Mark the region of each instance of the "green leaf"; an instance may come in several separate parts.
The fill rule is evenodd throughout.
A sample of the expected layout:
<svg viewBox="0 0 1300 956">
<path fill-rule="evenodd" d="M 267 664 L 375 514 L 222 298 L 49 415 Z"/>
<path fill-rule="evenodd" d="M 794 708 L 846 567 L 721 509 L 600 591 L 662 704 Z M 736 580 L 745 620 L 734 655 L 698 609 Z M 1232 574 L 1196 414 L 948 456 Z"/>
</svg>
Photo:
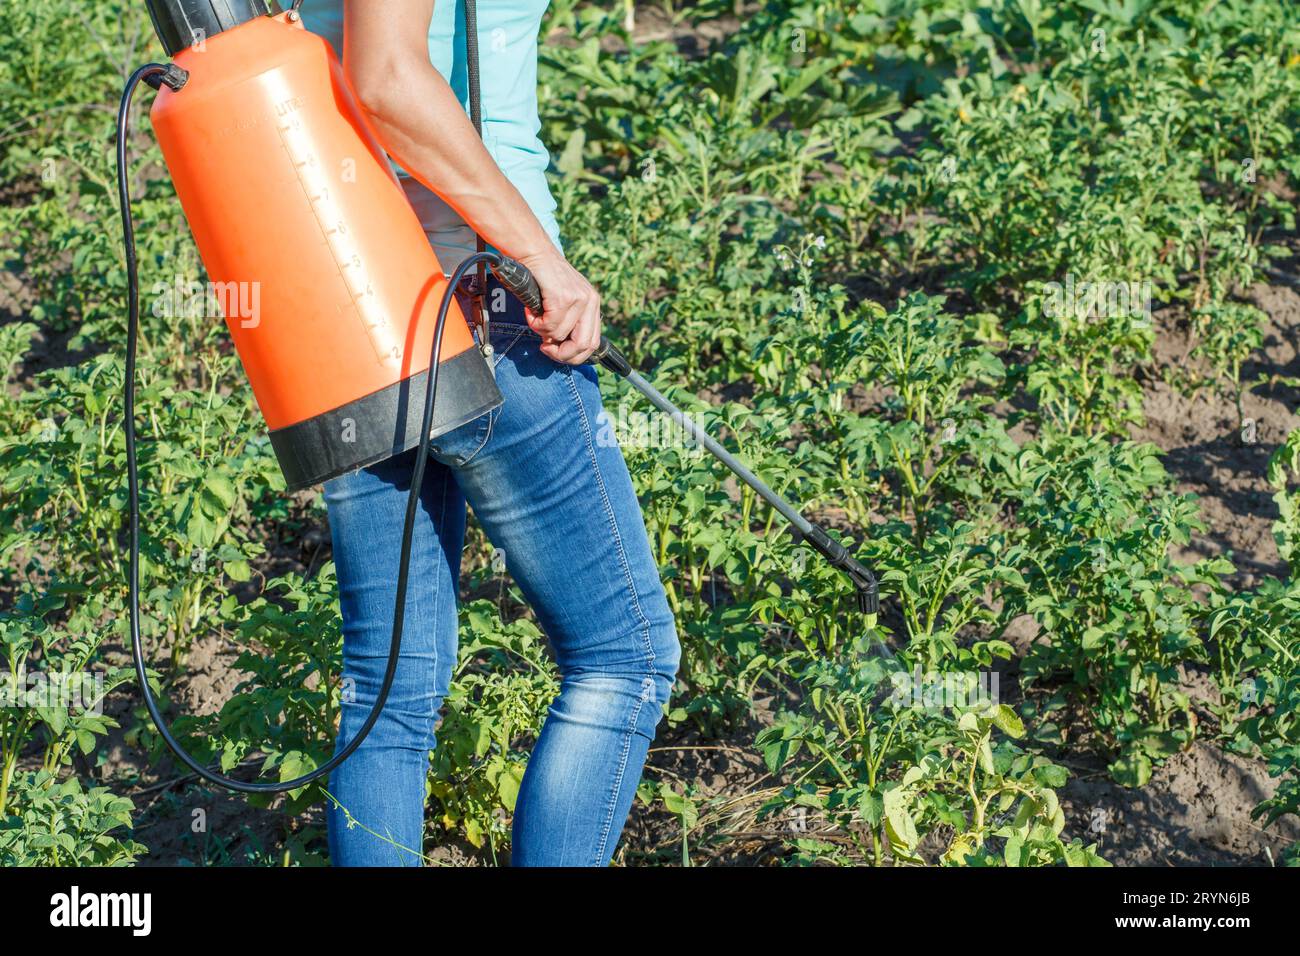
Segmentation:
<svg viewBox="0 0 1300 956">
<path fill-rule="evenodd" d="M 1147 754 L 1139 753 L 1130 753 L 1110 764 L 1108 768 L 1113 778 L 1123 786 L 1134 788 L 1144 786 L 1151 779 L 1152 763 Z"/>
<path fill-rule="evenodd" d="M 583 127 L 575 127 L 569 137 L 555 167 L 563 174 L 571 177 L 579 175 L 584 170 L 583 153 L 586 141 L 586 135 Z"/>
<path fill-rule="evenodd" d="M 1025 737 L 1025 728 L 1023 722 L 1019 716 L 1009 705 L 999 704 L 993 710 L 992 718 L 994 725 L 1012 738 L 1019 739 Z"/>
</svg>

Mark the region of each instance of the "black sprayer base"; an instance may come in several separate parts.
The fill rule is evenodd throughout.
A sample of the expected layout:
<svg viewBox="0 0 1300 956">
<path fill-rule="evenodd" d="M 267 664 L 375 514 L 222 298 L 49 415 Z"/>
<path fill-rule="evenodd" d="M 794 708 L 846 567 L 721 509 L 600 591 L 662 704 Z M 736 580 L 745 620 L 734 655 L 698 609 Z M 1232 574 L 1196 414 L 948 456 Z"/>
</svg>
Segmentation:
<svg viewBox="0 0 1300 956">
<path fill-rule="evenodd" d="M 428 372 L 424 371 L 325 413 L 270 433 L 270 439 L 290 491 L 300 490 L 411 450 L 418 444 Z M 427 438 L 437 437 L 475 419 L 502 404 L 503 399 L 489 367 L 477 348 L 470 348 L 440 364 L 432 430 Z"/>
</svg>

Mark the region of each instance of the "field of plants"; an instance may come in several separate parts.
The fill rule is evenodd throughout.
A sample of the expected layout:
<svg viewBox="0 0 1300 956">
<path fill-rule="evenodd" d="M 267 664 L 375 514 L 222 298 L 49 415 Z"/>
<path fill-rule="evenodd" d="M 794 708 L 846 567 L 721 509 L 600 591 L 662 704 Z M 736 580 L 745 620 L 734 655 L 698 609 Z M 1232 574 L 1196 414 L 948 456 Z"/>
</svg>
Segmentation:
<svg viewBox="0 0 1300 956">
<path fill-rule="evenodd" d="M 540 101 L 567 254 L 603 293 L 609 334 L 653 381 L 882 576 L 882 612 L 873 624 L 855 611 L 844 583 L 706 455 L 681 441 L 610 375 L 601 387 L 639 492 L 683 642 L 682 672 L 615 862 L 625 865 L 1280 865 L 1300 862 L 1300 244 L 1295 218 L 1300 178 L 1300 16 L 1288 0 L 842 0 L 613 4 L 553 0 L 544 31 Z M 11 696 L 0 700 L 0 865 L 319 865 L 327 862 L 321 785 L 273 801 L 201 789 L 171 761 L 140 705 L 127 653 L 123 407 L 125 280 L 112 156 L 116 102 L 132 68 L 162 55 L 141 2 L 0 5 L 0 647 Z M 224 768 L 286 780 L 330 755 L 338 706 L 341 637 L 325 511 L 318 490 L 288 496 L 224 324 L 192 292 L 205 277 L 142 108 L 132 142 L 143 309 L 139 397 L 147 645 L 185 742 Z M 461 658 L 429 768 L 428 862 L 493 865 L 508 861 L 511 812 L 529 747 L 557 685 L 544 637 L 482 533 L 471 528 L 461 604 Z M 32 696 L 65 673 L 91 688 L 81 708 L 50 706 Z"/>
</svg>

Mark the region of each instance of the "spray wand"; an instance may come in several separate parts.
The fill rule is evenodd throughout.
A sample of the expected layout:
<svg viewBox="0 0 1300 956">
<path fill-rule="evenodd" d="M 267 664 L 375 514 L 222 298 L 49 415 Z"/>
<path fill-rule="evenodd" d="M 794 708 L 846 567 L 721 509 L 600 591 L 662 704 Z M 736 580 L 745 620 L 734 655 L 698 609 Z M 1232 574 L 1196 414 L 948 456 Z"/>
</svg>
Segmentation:
<svg viewBox="0 0 1300 956">
<path fill-rule="evenodd" d="M 842 544 L 804 516 L 790 503 L 770 487 L 637 372 L 622 352 L 603 335 L 592 359 L 625 380 L 754 491 L 789 523 L 798 538 L 805 541 L 834 567 L 845 574 L 854 587 L 857 610 L 864 615 L 876 615 L 879 609 L 878 584 L 872 572 L 854 558 Z M 493 267 L 494 273 L 535 315 L 543 313 L 542 299 L 536 282 L 523 266 L 510 259 Z"/>
</svg>

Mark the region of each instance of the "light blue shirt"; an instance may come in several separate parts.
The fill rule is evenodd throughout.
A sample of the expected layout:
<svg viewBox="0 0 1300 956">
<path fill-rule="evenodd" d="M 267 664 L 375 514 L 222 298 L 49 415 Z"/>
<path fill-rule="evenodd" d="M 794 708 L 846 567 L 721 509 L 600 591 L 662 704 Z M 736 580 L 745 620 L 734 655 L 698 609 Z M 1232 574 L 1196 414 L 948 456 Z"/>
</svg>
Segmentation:
<svg viewBox="0 0 1300 956">
<path fill-rule="evenodd" d="M 477 6 L 483 139 L 488 152 L 525 200 L 555 244 L 560 247 L 556 208 L 545 175 L 551 159 L 538 134 L 540 130 L 537 101 L 537 62 L 539 26 L 550 0 L 481 0 Z M 401 184 L 420 219 L 442 267 L 448 274 L 475 249 L 475 233 L 453 209 L 394 163 Z M 468 112 L 468 90 L 465 51 L 464 9 L 461 0 L 436 0 L 428 37 L 429 57 Z M 341 58 L 343 52 L 344 0 L 305 0 L 301 8 L 305 28 L 327 39 Z"/>
</svg>

